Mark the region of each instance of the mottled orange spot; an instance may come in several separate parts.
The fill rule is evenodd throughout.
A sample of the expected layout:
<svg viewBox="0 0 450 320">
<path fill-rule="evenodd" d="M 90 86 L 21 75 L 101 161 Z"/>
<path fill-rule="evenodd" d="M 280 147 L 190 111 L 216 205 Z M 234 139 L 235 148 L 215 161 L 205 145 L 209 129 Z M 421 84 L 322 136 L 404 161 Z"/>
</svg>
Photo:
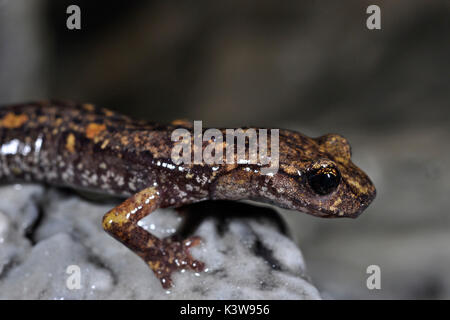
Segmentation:
<svg viewBox="0 0 450 320">
<path fill-rule="evenodd" d="M 154 261 L 149 261 L 148 263 L 151 269 L 154 270 L 158 270 L 160 267 L 160 262 L 158 261 L 152 262 Z"/>
<path fill-rule="evenodd" d="M 229 172 L 230 171 L 235 170 L 233 169 L 237 168 L 237 164 L 226 164 L 225 167 L 225 171 Z"/>
<path fill-rule="evenodd" d="M 103 124 L 91 123 L 87 126 L 86 131 L 86 136 L 91 139 L 92 139 L 98 135 L 98 134 L 106 129 L 106 126 Z"/>
<path fill-rule="evenodd" d="M 70 152 L 72 153 L 75 152 L 75 136 L 71 133 L 67 136 L 66 143 L 66 149 Z"/>
<path fill-rule="evenodd" d="M 103 111 L 105 115 L 105 116 L 110 117 L 114 115 L 115 114 L 111 111 L 107 109 L 103 109 Z"/>
<path fill-rule="evenodd" d="M 94 105 L 87 103 L 85 104 L 82 105 L 82 106 L 85 110 L 89 111 L 93 112 L 91 111 L 94 111 L 95 108 Z"/>
<path fill-rule="evenodd" d="M 38 118 L 38 122 L 40 123 L 44 123 L 48 121 L 48 117 L 46 116 L 39 116 Z"/>
<path fill-rule="evenodd" d="M 175 126 L 179 126 L 192 127 L 192 122 L 188 121 L 190 120 L 184 119 L 175 119 L 177 120 L 173 120 L 171 124 Z"/>
<path fill-rule="evenodd" d="M 24 123 L 28 121 L 28 116 L 24 114 L 21 114 L 17 115 L 12 112 L 10 112 L 4 116 L 1 120 L 0 122 L 0 126 L 7 128 L 16 128 L 21 127 Z"/>
<path fill-rule="evenodd" d="M 103 149 L 108 145 L 109 141 L 110 140 L 106 139 L 101 146 L 101 149 Z"/>
<path fill-rule="evenodd" d="M 125 146 L 128 145 L 129 141 L 128 142 L 128 138 L 127 136 L 122 136 L 121 139 L 122 146 L 123 145 Z"/>
<path fill-rule="evenodd" d="M 62 118 L 56 118 L 55 120 L 55 124 L 56 126 L 60 126 L 62 124 L 63 120 Z"/>
</svg>

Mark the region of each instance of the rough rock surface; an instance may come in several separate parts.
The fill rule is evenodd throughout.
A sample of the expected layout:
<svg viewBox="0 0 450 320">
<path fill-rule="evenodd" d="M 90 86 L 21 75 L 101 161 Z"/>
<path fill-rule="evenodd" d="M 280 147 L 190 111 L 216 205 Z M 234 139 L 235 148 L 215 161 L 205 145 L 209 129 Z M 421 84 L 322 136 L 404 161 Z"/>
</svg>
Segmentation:
<svg viewBox="0 0 450 320">
<path fill-rule="evenodd" d="M 35 185 L 10 185 L 0 187 L 0 299 L 7 299 L 234 299 L 320 299 L 319 293 L 304 273 L 305 267 L 301 252 L 284 233 L 284 227 L 278 215 L 271 209 L 244 204 L 225 202 L 210 202 L 190 207 L 197 215 L 176 212 L 172 210 L 160 210 L 142 220 L 143 227 L 160 236 L 167 236 L 177 231 L 193 233 L 204 238 L 204 243 L 198 247 L 191 249 L 193 256 L 205 262 L 207 267 L 204 273 L 196 273 L 189 271 L 176 273 L 173 277 L 176 286 L 169 291 L 163 290 L 156 278 L 143 262 L 130 251 L 103 231 L 100 223 L 102 215 L 113 206 L 114 202 L 88 201 L 74 193 Z M 69 265 L 77 265 L 80 269 L 81 289 L 68 289 L 67 281 L 73 280 L 72 275 L 66 272 Z"/>
</svg>

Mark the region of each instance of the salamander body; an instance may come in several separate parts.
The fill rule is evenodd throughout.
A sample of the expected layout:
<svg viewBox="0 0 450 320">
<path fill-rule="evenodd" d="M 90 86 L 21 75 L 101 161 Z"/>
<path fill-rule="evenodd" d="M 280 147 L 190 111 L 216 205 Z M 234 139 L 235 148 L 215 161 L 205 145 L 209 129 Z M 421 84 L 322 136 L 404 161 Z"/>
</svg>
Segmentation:
<svg viewBox="0 0 450 320">
<path fill-rule="evenodd" d="M 166 289 L 172 284 L 170 273 L 183 267 L 201 271 L 204 265 L 190 256 L 188 248 L 199 243 L 201 239 L 194 237 L 180 241 L 174 238 L 159 239 L 137 226 L 139 220 L 158 208 L 178 207 L 199 201 L 221 199 L 231 200 L 248 199 L 272 203 L 278 206 L 304 212 L 323 217 L 356 217 L 372 202 L 376 193 L 375 188 L 368 176 L 351 162 L 351 150 L 347 140 L 340 135 L 330 134 L 315 138 L 310 138 L 297 132 L 279 129 L 279 169 L 275 174 L 267 175 L 261 173 L 261 164 L 238 163 L 228 164 L 178 164 L 173 160 L 172 151 L 176 143 L 171 137 L 174 130 L 182 128 L 191 133 L 193 125 L 184 121 L 174 122 L 166 126 L 146 121 L 139 121 L 90 104 L 78 104 L 69 102 L 46 101 L 0 107 L 0 180 L 6 182 L 21 181 L 40 182 L 54 185 L 85 189 L 128 198 L 123 203 L 104 215 L 103 224 L 105 230 L 140 256 L 150 267 Z"/>
</svg>

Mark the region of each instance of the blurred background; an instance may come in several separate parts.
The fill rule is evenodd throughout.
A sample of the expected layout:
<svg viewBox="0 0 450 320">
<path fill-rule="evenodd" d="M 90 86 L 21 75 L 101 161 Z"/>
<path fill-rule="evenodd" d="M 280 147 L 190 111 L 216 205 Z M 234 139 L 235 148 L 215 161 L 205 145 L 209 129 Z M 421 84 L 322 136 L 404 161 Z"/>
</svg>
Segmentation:
<svg viewBox="0 0 450 320">
<path fill-rule="evenodd" d="M 204 126 L 217 127 L 267 126 L 294 129 L 311 136 L 333 132 L 344 134 L 352 144 L 354 162 L 370 175 L 378 190 L 376 201 L 356 220 L 327 220 L 281 210 L 295 239 L 302 250 L 312 279 L 325 298 L 361 299 L 400 298 L 450 299 L 450 172 L 448 168 L 450 157 L 450 4 L 449 0 L 345 1 L 200 1 L 182 3 L 177 1 L 96 1 L 0 0 L 0 104 L 52 98 L 90 102 L 137 117 L 164 122 L 179 118 L 203 120 Z M 381 30 L 368 30 L 366 9 L 371 3 L 381 6 Z M 366 269 L 371 263 L 381 267 L 381 290 L 368 290 Z M 66 9 L 72 3 L 81 7 L 81 30 L 68 30 Z"/>
</svg>

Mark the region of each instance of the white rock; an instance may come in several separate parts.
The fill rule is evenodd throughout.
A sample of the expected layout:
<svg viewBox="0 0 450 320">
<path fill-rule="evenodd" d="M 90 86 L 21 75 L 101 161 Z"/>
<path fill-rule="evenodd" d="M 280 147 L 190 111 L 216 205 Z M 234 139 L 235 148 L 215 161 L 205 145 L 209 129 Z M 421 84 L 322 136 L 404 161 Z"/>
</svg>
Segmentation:
<svg viewBox="0 0 450 320">
<path fill-rule="evenodd" d="M 192 232 L 204 239 L 202 244 L 191 249 L 192 256 L 206 263 L 205 271 L 198 273 L 191 271 L 173 273 L 175 287 L 165 291 L 152 272 L 141 259 L 101 229 L 102 215 L 118 203 L 118 201 L 100 204 L 86 201 L 74 194 L 69 194 L 53 189 L 44 192 L 43 187 L 27 185 L 13 192 L 14 186 L 0 187 L 0 199 L 9 198 L 8 204 L 0 203 L 0 209 L 7 210 L 9 215 L 0 214 L 0 233 L 6 235 L 0 249 L 0 298 L 5 299 L 217 299 L 321 299 L 317 289 L 310 283 L 305 275 L 305 265 L 300 251 L 290 239 L 281 233 L 276 221 L 277 215 L 273 211 L 275 220 L 268 217 L 237 215 L 228 217 L 227 212 L 222 215 L 207 211 L 226 210 L 216 205 L 204 207 L 202 215 Z M 159 236 L 167 236 L 180 229 L 191 215 L 177 213 L 172 209 L 158 210 L 140 222 L 141 227 Z M 35 242 L 33 246 L 21 228 L 12 228 L 8 220 L 13 219 L 20 225 L 20 217 L 29 217 L 28 225 L 32 225 L 38 217 L 28 212 L 38 212 L 38 202 L 42 203 L 43 216 L 30 236 Z M 75 273 L 67 273 L 69 265 L 79 269 L 81 289 L 66 285 Z M 208 214 L 204 216 L 205 209 Z"/>
</svg>

